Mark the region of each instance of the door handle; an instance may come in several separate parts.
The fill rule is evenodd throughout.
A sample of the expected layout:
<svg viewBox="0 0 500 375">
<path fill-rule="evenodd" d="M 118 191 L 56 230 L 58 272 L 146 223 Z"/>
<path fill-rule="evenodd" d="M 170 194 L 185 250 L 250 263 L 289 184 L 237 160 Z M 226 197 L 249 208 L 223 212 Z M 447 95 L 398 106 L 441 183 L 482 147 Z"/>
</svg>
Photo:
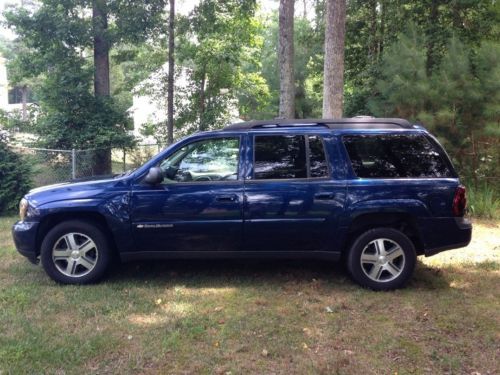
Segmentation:
<svg viewBox="0 0 500 375">
<path fill-rule="evenodd" d="M 314 198 L 318 200 L 329 200 L 334 199 L 335 195 L 334 193 L 319 193 L 315 194 Z"/>
<path fill-rule="evenodd" d="M 229 194 L 225 195 L 219 195 L 215 197 L 216 201 L 221 202 L 234 202 L 238 200 L 238 199 L 237 195 L 233 194 Z"/>
</svg>

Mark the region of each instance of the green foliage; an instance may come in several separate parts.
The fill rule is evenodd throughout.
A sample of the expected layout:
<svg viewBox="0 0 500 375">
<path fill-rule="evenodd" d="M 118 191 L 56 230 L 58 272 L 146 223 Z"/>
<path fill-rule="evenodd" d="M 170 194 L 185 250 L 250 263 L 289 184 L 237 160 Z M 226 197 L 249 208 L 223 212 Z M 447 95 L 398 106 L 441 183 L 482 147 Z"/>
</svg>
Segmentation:
<svg viewBox="0 0 500 375">
<path fill-rule="evenodd" d="M 34 126 L 36 119 L 37 110 L 36 106 L 28 105 L 26 113 L 27 113 L 27 119 L 23 119 L 21 111 L 16 109 L 9 112 L 3 111 L 0 110 L 0 124 L 3 129 L 23 132 L 30 133 L 34 132 Z"/>
<path fill-rule="evenodd" d="M 323 32 L 318 32 L 314 24 L 303 18 L 295 18 L 294 25 L 294 70 L 296 86 L 295 91 L 295 110 L 297 118 L 321 117 L 322 103 L 322 91 L 323 59 L 322 55 L 323 45 Z M 259 108 L 255 108 L 248 113 L 247 117 L 256 119 L 273 118 L 278 115 L 279 97 L 280 86 L 277 54 L 278 46 L 278 16 L 276 12 L 262 20 L 263 27 L 259 29 L 259 37 L 263 40 L 262 49 L 259 55 L 262 76 L 264 81 L 267 82 L 269 94 L 266 101 Z"/>
<path fill-rule="evenodd" d="M 371 98 L 377 94 L 377 81 L 384 57 L 390 48 L 401 36 L 410 23 L 420 39 L 418 54 L 423 55 L 425 60 L 424 69 L 429 74 L 439 67 L 448 50 L 450 38 L 455 37 L 469 49 L 474 52 L 483 40 L 497 41 L 499 33 L 500 7 L 498 3 L 487 0 L 470 1 L 466 0 L 444 2 L 435 0 L 411 1 L 386 0 L 382 2 L 371 0 L 354 0 L 347 3 L 345 66 L 346 89 L 344 115 L 372 114 L 373 104 L 367 105 Z"/>
<path fill-rule="evenodd" d="M 188 93 L 188 103 L 181 104 L 177 109 L 178 115 L 175 126 L 187 127 L 195 125 L 201 130 L 223 126 L 231 116 L 230 110 L 232 103 L 236 104 L 236 98 L 241 97 L 243 112 L 248 112 L 250 107 L 258 107 L 267 94 L 267 90 L 257 72 L 252 66 L 259 62 L 253 56 L 262 41 L 255 37 L 259 26 L 254 17 L 256 1 L 228 1 L 202 0 L 188 17 L 180 18 L 178 31 L 179 39 L 177 51 L 178 61 L 189 70 L 190 89 Z M 245 63 L 246 71 L 242 70 Z"/>
<path fill-rule="evenodd" d="M 379 79 L 376 84 L 377 94 L 368 104 L 371 111 L 382 117 L 393 116 L 417 120 L 426 106 L 426 102 L 429 101 L 430 83 L 427 78 L 425 66 L 426 60 L 425 56 L 424 43 L 414 26 L 410 26 L 407 33 L 400 35 L 397 42 L 390 47 L 382 59 Z"/>
<path fill-rule="evenodd" d="M 439 65 L 430 72 L 426 69 L 425 41 L 420 38 L 413 26 L 385 51 L 380 68 L 380 77 L 376 82 L 376 94 L 369 100 L 369 107 L 374 114 L 380 116 L 397 116 L 423 122 L 437 135 L 450 153 L 462 174 L 473 179 L 476 185 L 478 178 L 487 175 L 493 176 L 498 175 L 499 146 L 498 127 L 500 121 L 500 44 L 488 41 L 481 45 L 474 51 L 467 49 L 465 45 L 455 37 L 451 38 Z"/>
<path fill-rule="evenodd" d="M 31 169 L 29 165 L 22 157 L 11 150 L 8 146 L 6 133 L 0 131 L 0 211 L 0 215 L 10 212 L 13 212 L 17 209 L 19 202 L 23 195 L 27 193 L 30 188 L 31 183 L 30 178 Z"/>
<path fill-rule="evenodd" d="M 347 3 L 345 58 L 344 116 L 360 115 L 399 116 L 422 122 L 438 135 L 462 173 L 477 185 L 481 177 L 498 175 L 500 160 L 500 99 L 499 4 L 490 0 L 468 0 L 446 1 L 352 0 Z M 167 55 L 167 27 L 166 0 L 150 0 L 139 2 L 116 0 L 105 1 L 109 24 L 105 37 L 110 45 L 111 98 L 96 99 L 93 94 L 93 32 L 91 16 L 92 2 L 79 0 L 56 1 L 42 0 L 39 8 L 19 9 L 6 13 L 7 23 L 16 30 L 20 38 L 12 42 L 0 39 L 0 50 L 9 60 L 9 78 L 12 84 L 29 85 L 36 93 L 41 108 L 34 127 L 44 145 L 67 148 L 127 146 L 132 140 L 126 135 L 132 124 L 125 111 L 131 106 L 133 93 L 153 95 L 158 103 L 166 102 L 166 85 L 162 77 L 154 82 L 155 90 L 141 84 L 164 65 Z M 176 16 L 176 77 L 188 77 L 186 87 L 176 88 L 175 101 L 176 138 L 197 130 L 218 128 L 237 115 L 244 119 L 274 118 L 278 115 L 279 75 L 277 60 L 278 13 L 258 15 L 256 0 L 201 0 L 189 14 Z M 296 117 L 320 117 L 322 110 L 324 24 L 324 0 L 313 0 L 306 19 L 297 11 L 294 30 L 295 103 Z M 150 123 L 144 131 L 162 141 L 165 137 L 163 123 Z"/>
<path fill-rule="evenodd" d="M 131 97 L 126 95 L 120 97 L 96 98 L 93 93 L 93 74 L 92 51 L 93 45 L 92 2 L 75 0 L 60 2 L 44 0 L 35 11 L 18 8 L 5 14 L 9 26 L 14 27 L 20 39 L 17 43 L 20 47 L 9 64 L 10 82 L 20 82 L 27 79 L 31 79 L 37 82 L 36 91 L 40 107 L 40 112 L 34 128 L 40 137 L 41 144 L 52 147 L 76 148 L 98 148 L 114 146 L 128 146 L 132 141 L 126 132 L 132 126 L 126 111 L 131 101 Z M 109 25 L 105 37 L 110 46 L 129 43 L 137 43 L 145 39 L 162 24 L 161 16 L 165 2 L 161 0 L 150 0 L 142 2 L 127 2 L 117 0 L 105 2 Z M 121 92 L 119 86 L 116 92 Z"/>
<path fill-rule="evenodd" d="M 476 217 L 480 217 L 497 220 L 500 219 L 500 199 L 498 196 L 498 189 L 496 189 L 484 182 L 475 187 L 472 183 L 469 186 L 467 193 L 469 210 L 472 215 Z"/>
</svg>

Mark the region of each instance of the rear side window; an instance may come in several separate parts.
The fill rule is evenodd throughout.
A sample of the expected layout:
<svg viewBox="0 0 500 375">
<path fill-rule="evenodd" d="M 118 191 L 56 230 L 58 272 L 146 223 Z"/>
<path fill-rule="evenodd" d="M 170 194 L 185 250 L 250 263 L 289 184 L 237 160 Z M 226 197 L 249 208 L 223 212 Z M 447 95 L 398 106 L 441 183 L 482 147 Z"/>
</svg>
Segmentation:
<svg viewBox="0 0 500 375">
<path fill-rule="evenodd" d="M 290 135 L 264 135 L 255 137 L 254 150 L 254 179 L 283 179 L 306 178 L 310 177 L 315 178 L 328 176 L 328 166 L 326 160 L 322 139 L 318 136 Z"/>
<path fill-rule="evenodd" d="M 353 169 L 356 175 L 362 178 L 403 178 L 448 177 L 453 176 L 449 163 L 438 146 L 430 142 L 424 135 L 411 135 L 391 134 L 389 135 L 358 135 L 344 136 L 343 140 L 351 161 Z"/>
<path fill-rule="evenodd" d="M 328 177 L 328 167 L 325 155 L 324 150 L 322 139 L 318 136 L 308 136 L 309 145 L 310 161 L 310 177 Z"/>
</svg>

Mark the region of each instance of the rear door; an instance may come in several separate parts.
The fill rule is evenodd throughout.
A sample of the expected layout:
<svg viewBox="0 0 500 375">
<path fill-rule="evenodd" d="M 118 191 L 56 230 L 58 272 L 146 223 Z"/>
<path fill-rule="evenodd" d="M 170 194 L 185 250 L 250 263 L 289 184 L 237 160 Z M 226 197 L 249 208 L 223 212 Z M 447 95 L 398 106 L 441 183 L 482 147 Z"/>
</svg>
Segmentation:
<svg viewBox="0 0 500 375">
<path fill-rule="evenodd" d="M 335 235 L 337 219 L 343 209 L 346 187 L 345 182 L 333 179 L 332 161 L 336 159 L 333 154 L 337 152 L 334 140 L 328 133 L 321 134 L 307 133 L 272 133 L 266 132 L 250 132 L 247 156 L 252 162 L 246 172 L 245 181 L 244 224 L 244 251 L 303 251 L 330 250 Z"/>
</svg>

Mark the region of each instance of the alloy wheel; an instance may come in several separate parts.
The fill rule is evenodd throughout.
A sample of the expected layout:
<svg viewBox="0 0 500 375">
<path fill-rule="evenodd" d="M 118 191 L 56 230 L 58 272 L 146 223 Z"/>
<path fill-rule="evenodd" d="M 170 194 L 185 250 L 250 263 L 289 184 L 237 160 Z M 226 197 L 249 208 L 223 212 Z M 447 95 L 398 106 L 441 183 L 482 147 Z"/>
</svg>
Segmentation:
<svg viewBox="0 0 500 375">
<path fill-rule="evenodd" d="M 360 258 L 361 268 L 367 277 L 376 282 L 388 282 L 393 280 L 400 276 L 403 271 L 405 264 L 405 255 L 400 245 L 394 241 L 386 238 L 380 238 L 371 241 L 364 247 Z"/>
<path fill-rule="evenodd" d="M 81 277 L 90 273 L 94 268 L 96 266 L 99 254 L 98 249 L 94 241 L 87 235 L 80 233 L 71 232 L 64 235 L 56 241 L 52 251 L 52 259 L 55 266 L 59 272 L 69 277 Z"/>
</svg>

